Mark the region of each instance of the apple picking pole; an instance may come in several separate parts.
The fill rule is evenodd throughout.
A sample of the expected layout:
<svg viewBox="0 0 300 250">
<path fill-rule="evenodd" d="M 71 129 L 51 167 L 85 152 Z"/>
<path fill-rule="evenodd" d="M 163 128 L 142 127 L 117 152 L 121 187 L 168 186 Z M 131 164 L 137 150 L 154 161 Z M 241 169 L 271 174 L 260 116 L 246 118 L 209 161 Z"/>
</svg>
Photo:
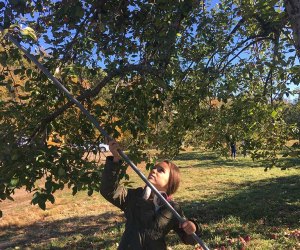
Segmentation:
<svg viewBox="0 0 300 250">
<path fill-rule="evenodd" d="M 7 33 L 5 36 L 21 50 L 47 77 L 52 80 L 55 85 L 63 92 L 65 93 L 69 100 L 75 104 L 87 117 L 93 124 L 102 134 L 104 136 L 110 140 L 114 139 L 101 127 L 99 123 L 95 118 L 95 117 L 90 114 L 78 100 L 74 98 L 70 92 L 46 69 L 36 58 L 32 55 L 15 39 L 11 35 Z M 148 180 L 143 174 L 122 150 L 117 150 L 120 155 L 131 167 L 139 176 L 151 189 L 160 199 L 170 210 L 180 223 L 186 222 L 186 219 L 180 216 L 178 213 L 153 185 Z M 199 236 L 194 233 L 192 235 L 195 240 L 199 243 L 204 250 L 210 250 L 205 244 L 200 238 Z M 0 32 L 4 31 L 0 25 Z"/>
</svg>

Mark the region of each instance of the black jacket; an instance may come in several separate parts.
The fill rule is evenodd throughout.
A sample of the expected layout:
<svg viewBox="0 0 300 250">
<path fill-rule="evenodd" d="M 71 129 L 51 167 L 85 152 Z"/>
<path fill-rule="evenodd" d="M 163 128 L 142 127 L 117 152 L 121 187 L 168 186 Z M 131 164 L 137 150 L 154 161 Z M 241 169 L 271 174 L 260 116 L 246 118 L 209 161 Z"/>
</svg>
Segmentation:
<svg viewBox="0 0 300 250">
<path fill-rule="evenodd" d="M 191 244 L 193 245 L 197 243 L 191 235 L 187 235 L 179 226 L 179 222 L 170 210 L 165 205 L 156 210 L 152 201 L 143 199 L 143 188 L 132 189 L 128 189 L 124 199 L 113 199 L 114 193 L 118 185 L 120 168 L 120 163 L 114 163 L 112 157 L 107 157 L 105 167 L 103 172 L 100 192 L 107 200 L 124 211 L 126 219 L 125 231 L 123 235 L 118 249 L 126 249 L 139 250 L 143 249 L 156 250 L 161 250 L 166 249 L 165 237 L 172 229 L 176 232 L 185 244 Z M 170 203 L 179 214 L 183 217 L 183 212 L 178 204 L 172 201 Z"/>
</svg>

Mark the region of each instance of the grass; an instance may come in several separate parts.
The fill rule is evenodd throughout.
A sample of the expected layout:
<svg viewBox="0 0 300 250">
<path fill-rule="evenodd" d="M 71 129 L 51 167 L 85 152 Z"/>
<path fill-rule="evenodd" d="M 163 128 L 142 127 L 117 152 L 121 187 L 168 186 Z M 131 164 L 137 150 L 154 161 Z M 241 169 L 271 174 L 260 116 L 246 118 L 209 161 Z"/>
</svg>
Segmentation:
<svg viewBox="0 0 300 250">
<path fill-rule="evenodd" d="M 180 189 L 176 194 L 175 199 L 180 203 L 188 218 L 194 217 L 200 222 L 202 229 L 201 239 L 212 249 L 262 249 L 300 249 L 300 160 L 294 159 L 298 167 L 282 170 L 274 168 L 265 172 L 261 162 L 252 162 L 250 158 L 238 157 L 236 161 L 218 157 L 214 152 L 203 151 L 184 151 L 174 161 L 181 168 L 182 181 Z M 0 249 L 116 249 L 124 228 L 124 219 L 121 212 L 107 202 L 98 194 L 94 194 L 89 198 L 85 192 L 80 192 L 72 197 L 70 190 L 64 190 L 57 193 L 55 204 L 48 204 L 45 212 L 30 204 L 31 195 L 21 192 L 16 195 L 15 202 L 5 201 L 0 204 L 5 216 L 0 221 Z M 181 243 L 177 236 L 172 233 L 167 238 L 168 246 L 174 250 L 195 249 L 191 246 L 186 246 Z M 129 171 L 131 180 L 135 182 L 135 186 L 144 185 L 133 172 Z"/>
</svg>

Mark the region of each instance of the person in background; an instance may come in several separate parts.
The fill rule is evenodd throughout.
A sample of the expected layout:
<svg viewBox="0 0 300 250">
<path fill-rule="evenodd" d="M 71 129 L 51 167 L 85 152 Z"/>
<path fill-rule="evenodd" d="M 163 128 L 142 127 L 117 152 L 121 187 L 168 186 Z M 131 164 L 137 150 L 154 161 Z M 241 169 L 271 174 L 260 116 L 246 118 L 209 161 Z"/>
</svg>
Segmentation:
<svg viewBox="0 0 300 250">
<path fill-rule="evenodd" d="M 231 157 L 232 159 L 236 159 L 236 145 L 235 141 L 232 140 L 230 143 L 231 153 Z"/>
</svg>

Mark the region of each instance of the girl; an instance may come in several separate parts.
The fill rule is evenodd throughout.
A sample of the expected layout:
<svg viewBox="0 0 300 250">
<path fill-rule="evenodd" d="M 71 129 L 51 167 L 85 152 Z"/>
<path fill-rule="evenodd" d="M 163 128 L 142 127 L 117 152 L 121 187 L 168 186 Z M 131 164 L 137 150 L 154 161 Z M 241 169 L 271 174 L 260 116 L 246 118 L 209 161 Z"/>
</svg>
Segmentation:
<svg viewBox="0 0 300 250">
<path fill-rule="evenodd" d="M 103 172 L 100 192 L 107 200 L 124 211 L 126 219 L 125 231 L 123 235 L 118 249 L 126 249 L 139 250 L 143 249 L 156 250 L 161 250 L 166 249 L 165 236 L 173 229 L 180 237 L 185 244 L 190 244 L 194 245 L 197 243 L 193 238 L 191 234 L 198 233 L 198 227 L 196 223 L 188 220 L 180 225 L 177 219 L 168 208 L 160 203 L 158 198 L 152 194 L 150 187 L 124 190 L 124 192 L 117 197 L 114 193 L 118 186 L 121 160 L 117 150 L 120 148 L 116 141 L 109 141 L 109 147 L 113 156 L 107 157 L 105 167 Z M 162 161 L 155 166 L 149 173 L 148 179 L 166 198 L 178 213 L 183 217 L 183 213 L 178 204 L 171 199 L 171 195 L 178 189 L 180 180 L 178 167 L 169 161 Z"/>
</svg>

